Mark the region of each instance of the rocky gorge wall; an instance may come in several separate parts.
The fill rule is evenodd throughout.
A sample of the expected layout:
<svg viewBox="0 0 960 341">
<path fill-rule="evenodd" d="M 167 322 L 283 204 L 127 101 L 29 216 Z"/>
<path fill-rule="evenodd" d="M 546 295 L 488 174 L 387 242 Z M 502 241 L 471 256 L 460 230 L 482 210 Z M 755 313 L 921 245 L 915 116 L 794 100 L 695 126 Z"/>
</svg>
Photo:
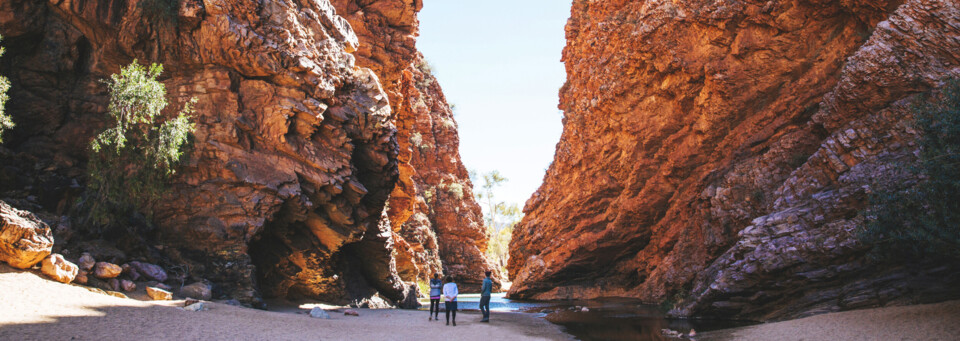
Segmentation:
<svg viewBox="0 0 960 341">
<path fill-rule="evenodd" d="M 421 0 L 411 1 L 387 0 L 368 2 L 344 0 L 333 0 L 339 13 L 351 23 L 361 43 L 356 55 L 358 65 L 372 69 L 379 76 L 390 101 L 396 120 L 399 149 L 399 179 L 390 196 L 388 212 L 397 244 L 397 266 L 401 277 L 406 281 L 427 280 L 437 273 L 454 276 L 464 291 L 478 291 L 484 270 L 497 270 L 488 261 L 484 253 L 487 243 L 481 210 L 474 198 L 468 173 L 459 157 L 459 140 L 455 118 L 438 82 L 432 74 L 425 57 L 415 49 L 415 40 L 419 25 L 416 15 L 423 5 Z M 500 275 L 494 274 L 495 286 L 499 285 Z"/>
<path fill-rule="evenodd" d="M 438 85 L 431 88 L 432 104 L 441 109 L 403 112 L 398 81 L 418 57 L 413 45 L 419 3 L 398 1 L 364 2 L 365 9 L 400 6 L 404 22 L 378 21 L 357 31 L 378 25 L 398 31 L 393 36 L 365 35 L 362 43 L 348 21 L 336 13 L 352 11 L 352 2 L 317 0 L 265 0 L 261 1 L 183 0 L 167 12 L 160 1 L 11 0 L 0 4 L 0 32 L 9 53 L 0 61 L 0 73 L 9 77 L 13 85 L 7 110 L 18 124 L 3 146 L 2 190 L 8 201 L 59 224 L 54 229 L 62 254 L 74 258 L 94 244 L 110 244 L 125 251 L 128 258 L 138 258 L 180 269 L 184 276 L 213 283 L 215 297 L 231 297 L 258 306 L 262 297 L 308 297 L 342 304 L 379 296 L 398 303 L 414 295 L 416 288 L 403 284 L 447 264 L 454 269 L 482 272 L 484 235 L 459 231 L 477 216 L 435 223 L 435 230 L 451 231 L 452 242 L 426 232 L 421 246 L 406 238 L 403 226 L 413 214 L 397 213 L 392 203 L 402 207 L 402 187 L 414 183 L 410 165 L 430 167 L 432 163 L 411 163 L 407 143 L 416 115 L 450 117 Z M 127 222 L 135 231 L 91 242 L 86 227 L 71 223 L 69 212 L 82 191 L 88 141 L 104 126 L 108 95 L 101 81 L 133 60 L 164 63 L 163 81 L 174 109 L 192 97 L 198 99 L 194 119 L 198 126 L 190 150 L 168 193 L 151 208 L 153 224 L 137 221 Z M 450 167 L 422 172 L 453 180 L 466 178 L 458 158 L 439 152 L 427 155 L 446 158 Z M 446 153 L 457 150 L 455 125 L 437 140 Z M 365 53 L 385 46 L 401 49 L 384 59 L 369 59 Z M 459 204 L 474 215 L 480 214 L 467 203 Z M 460 252 L 446 244 L 465 245 Z"/>
<path fill-rule="evenodd" d="M 926 0 L 886 1 L 575 1 L 566 27 L 568 44 L 562 53 L 569 79 L 560 91 L 560 107 L 564 112 L 564 132 L 542 186 L 528 201 L 511 243 L 511 297 L 546 299 L 615 296 L 636 297 L 652 303 L 673 302 L 675 315 L 772 320 L 861 307 L 913 303 L 957 297 L 954 287 L 960 282 L 960 265 L 947 263 L 888 264 L 866 257 L 870 247 L 856 239 L 868 193 L 887 182 L 908 181 L 897 167 L 916 161 L 917 135 L 910 125 L 910 109 L 920 93 L 933 91 L 960 74 L 960 15 L 957 2 Z"/>
</svg>

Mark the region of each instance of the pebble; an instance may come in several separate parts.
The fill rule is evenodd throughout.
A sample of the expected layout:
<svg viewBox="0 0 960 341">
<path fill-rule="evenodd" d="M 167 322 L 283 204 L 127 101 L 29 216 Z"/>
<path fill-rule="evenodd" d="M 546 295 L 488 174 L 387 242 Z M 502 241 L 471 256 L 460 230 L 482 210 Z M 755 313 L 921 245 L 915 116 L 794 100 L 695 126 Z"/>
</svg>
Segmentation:
<svg viewBox="0 0 960 341">
<path fill-rule="evenodd" d="M 314 307 L 309 313 L 311 317 L 316 318 L 330 319 L 331 318 L 329 314 L 323 309 L 319 307 Z"/>
</svg>

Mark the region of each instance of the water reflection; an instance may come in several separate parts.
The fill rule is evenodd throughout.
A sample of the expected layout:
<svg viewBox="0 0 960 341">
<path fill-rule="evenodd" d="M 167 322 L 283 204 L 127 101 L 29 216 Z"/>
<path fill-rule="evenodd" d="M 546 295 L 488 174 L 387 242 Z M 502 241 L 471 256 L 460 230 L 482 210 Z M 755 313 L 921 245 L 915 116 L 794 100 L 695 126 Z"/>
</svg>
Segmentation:
<svg viewBox="0 0 960 341">
<path fill-rule="evenodd" d="M 667 319 L 657 306 L 643 304 L 635 299 L 611 298 L 587 300 L 549 301 L 522 301 L 506 299 L 503 294 L 494 294 L 491 299 L 491 310 L 495 312 L 524 312 L 537 314 L 551 322 L 564 327 L 566 332 L 583 341 L 600 340 L 671 340 L 661 335 L 661 329 L 671 329 L 686 334 L 693 328 L 699 332 L 736 327 L 751 324 L 746 322 L 707 320 Z M 479 310 L 479 295 L 462 295 L 458 298 L 460 310 Z"/>
</svg>

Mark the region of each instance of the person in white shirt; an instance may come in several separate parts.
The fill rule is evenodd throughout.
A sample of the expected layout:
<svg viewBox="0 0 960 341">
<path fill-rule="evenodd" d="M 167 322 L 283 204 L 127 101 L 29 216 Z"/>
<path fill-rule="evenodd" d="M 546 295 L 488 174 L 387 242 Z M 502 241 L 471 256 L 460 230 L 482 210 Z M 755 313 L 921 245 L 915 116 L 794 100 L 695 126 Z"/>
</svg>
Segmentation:
<svg viewBox="0 0 960 341">
<path fill-rule="evenodd" d="M 443 294 L 445 298 L 445 302 L 446 314 L 447 325 L 450 325 L 450 321 L 451 313 L 453 314 L 453 326 L 456 326 L 456 318 L 457 304 L 458 288 L 456 283 L 454 283 L 452 276 L 446 276 L 446 283 L 443 287 Z"/>
</svg>

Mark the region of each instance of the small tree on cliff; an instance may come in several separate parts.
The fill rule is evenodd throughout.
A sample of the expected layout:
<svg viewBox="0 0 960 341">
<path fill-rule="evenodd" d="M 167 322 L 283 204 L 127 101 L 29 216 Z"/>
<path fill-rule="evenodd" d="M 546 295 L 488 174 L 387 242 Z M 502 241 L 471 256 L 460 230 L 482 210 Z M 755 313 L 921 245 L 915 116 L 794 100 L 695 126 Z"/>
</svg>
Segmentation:
<svg viewBox="0 0 960 341">
<path fill-rule="evenodd" d="M 164 85 L 156 80 L 162 71 L 162 65 L 152 64 L 149 68 L 139 65 L 136 60 L 106 82 L 110 95 L 108 114 L 115 123 L 99 134 L 91 143 L 91 153 L 88 168 L 89 179 L 85 204 L 91 224 L 108 225 L 113 217 L 144 209 L 163 192 L 167 179 L 172 175 L 183 154 L 189 135 L 196 129 L 189 117 L 196 99 L 189 100 L 175 118 L 162 122 L 157 120 L 168 103 L 165 98 L 166 92 Z"/>
<path fill-rule="evenodd" d="M 868 223 L 862 234 L 864 242 L 875 245 L 875 254 L 885 258 L 928 259 L 932 257 L 944 257 L 960 259 L 960 81 L 951 81 L 934 100 L 926 99 L 926 104 L 915 107 L 914 127 L 920 134 L 920 161 L 915 167 L 904 167 L 919 178 L 919 182 L 906 184 L 901 188 L 879 191 L 870 196 L 871 205 L 867 212 Z"/>
<path fill-rule="evenodd" d="M 9 116 L 5 112 L 5 104 L 9 98 L 7 93 L 10 88 L 10 82 L 6 77 L 0 76 L 0 143 L 4 142 L 2 138 L 5 130 L 13 129 L 14 124 Z M 5 53 L 5 48 L 0 47 L 0 57 Z M 4 38 L 0 35 L 0 42 Z"/>
</svg>

